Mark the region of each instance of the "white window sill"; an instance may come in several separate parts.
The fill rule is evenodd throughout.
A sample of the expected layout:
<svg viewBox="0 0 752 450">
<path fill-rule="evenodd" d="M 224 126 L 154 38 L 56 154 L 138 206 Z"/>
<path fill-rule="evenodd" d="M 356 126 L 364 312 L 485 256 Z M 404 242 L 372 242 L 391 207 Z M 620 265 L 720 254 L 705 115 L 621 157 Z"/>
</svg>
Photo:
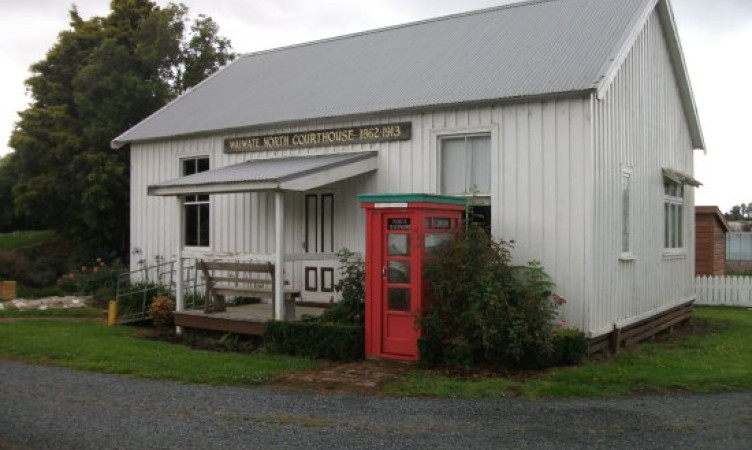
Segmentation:
<svg viewBox="0 0 752 450">
<path fill-rule="evenodd" d="M 202 256 L 206 254 L 212 252 L 211 247 L 202 247 L 188 246 L 184 246 L 182 250 L 182 255 L 185 257 Z"/>
<path fill-rule="evenodd" d="M 663 259 L 665 260 L 676 259 L 682 259 L 686 257 L 686 253 L 685 253 L 684 249 L 665 249 L 663 252 Z"/>
<path fill-rule="evenodd" d="M 619 259 L 621 261 L 626 261 L 624 262 L 631 261 L 632 261 L 636 259 L 636 255 L 630 252 L 625 252 L 620 254 Z"/>
</svg>

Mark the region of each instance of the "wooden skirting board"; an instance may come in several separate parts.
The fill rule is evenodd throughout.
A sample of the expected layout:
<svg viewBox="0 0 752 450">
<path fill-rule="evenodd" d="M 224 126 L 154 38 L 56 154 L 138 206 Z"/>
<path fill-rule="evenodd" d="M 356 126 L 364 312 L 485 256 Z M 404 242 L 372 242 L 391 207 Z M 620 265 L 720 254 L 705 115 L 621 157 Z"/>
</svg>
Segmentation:
<svg viewBox="0 0 752 450">
<path fill-rule="evenodd" d="M 690 320 L 693 312 L 693 300 L 648 318 L 627 326 L 620 328 L 614 327 L 613 331 L 604 335 L 591 339 L 588 346 L 588 355 L 592 355 L 604 351 L 609 351 L 613 354 L 618 354 L 621 348 L 626 348 L 638 342 L 652 337 L 659 333 L 667 330 L 671 331 L 673 327 L 683 322 Z"/>
</svg>

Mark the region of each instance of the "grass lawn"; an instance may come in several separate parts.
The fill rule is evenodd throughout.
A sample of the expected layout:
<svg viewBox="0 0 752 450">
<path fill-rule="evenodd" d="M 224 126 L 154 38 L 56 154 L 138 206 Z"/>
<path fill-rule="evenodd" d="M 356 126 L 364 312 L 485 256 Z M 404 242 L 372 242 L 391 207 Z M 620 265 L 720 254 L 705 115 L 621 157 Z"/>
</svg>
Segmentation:
<svg viewBox="0 0 752 450">
<path fill-rule="evenodd" d="M 225 353 L 196 350 L 188 347 L 134 337 L 134 329 L 126 327 L 105 327 L 98 321 L 43 320 L 26 319 L 21 321 L 0 321 L 0 357 L 26 362 L 61 366 L 106 373 L 128 374 L 136 377 L 222 385 L 244 385 L 261 383 L 283 372 L 314 369 L 318 363 L 309 360 L 276 355 Z"/>
<path fill-rule="evenodd" d="M 85 308 L 52 308 L 44 310 L 31 309 L 27 310 L 0 310 L 0 318 L 19 318 L 42 317 L 59 317 L 82 318 L 104 318 L 103 310 L 92 308 Z"/>
<path fill-rule="evenodd" d="M 451 376 L 439 371 L 413 370 L 402 379 L 382 388 L 388 394 L 473 398 L 520 395 L 532 398 L 549 397 L 609 397 L 638 393 L 682 391 L 699 392 L 752 389 L 752 311 L 742 308 L 698 307 L 695 313 L 695 325 L 704 332 L 667 340 L 643 343 L 622 352 L 618 357 L 601 362 L 589 362 L 581 366 L 555 369 L 508 378 L 478 374 Z M 99 372 L 129 374 L 137 377 L 214 384 L 260 384 L 283 372 L 311 370 L 321 367 L 316 361 L 275 355 L 212 352 L 136 337 L 133 328 L 103 326 L 100 320 L 63 320 L 27 318 L 19 321 L 0 319 L 0 357 L 34 363 L 56 365 Z M 61 310 L 47 310 L 51 316 Z M 66 314 L 84 310 L 69 309 Z M 9 317 L 7 310 L 0 317 Z"/>
<path fill-rule="evenodd" d="M 6 233 L 0 233 L 0 250 L 4 250 L 9 251 L 21 249 L 27 247 L 55 239 L 56 235 L 53 231 L 43 230 L 41 231 L 17 231 Z"/>
<path fill-rule="evenodd" d="M 69 292 L 65 292 L 60 286 L 56 285 L 40 287 L 33 287 L 18 283 L 16 291 L 16 297 L 24 299 L 37 299 L 55 296 L 60 296 L 73 295 Z"/>
<path fill-rule="evenodd" d="M 435 371 L 414 371 L 404 379 L 386 387 L 387 392 L 398 394 L 473 398 L 506 396 L 520 394 L 530 398 L 549 397 L 608 397 L 643 392 L 681 391 L 700 392 L 752 389 L 752 311 L 741 308 L 699 307 L 694 311 L 698 326 L 716 328 L 713 332 L 700 336 L 695 335 L 663 342 L 649 342 L 640 344 L 620 353 L 619 357 L 603 362 L 590 362 L 580 366 L 554 369 L 526 378 L 509 379 L 500 377 L 480 376 L 462 378 L 449 376 Z"/>
</svg>

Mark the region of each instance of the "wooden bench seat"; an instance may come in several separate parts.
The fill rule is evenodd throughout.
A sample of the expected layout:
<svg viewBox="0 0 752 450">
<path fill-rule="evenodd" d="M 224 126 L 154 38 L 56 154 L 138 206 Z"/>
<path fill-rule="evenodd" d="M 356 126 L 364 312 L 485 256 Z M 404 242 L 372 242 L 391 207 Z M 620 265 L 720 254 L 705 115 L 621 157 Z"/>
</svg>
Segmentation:
<svg viewBox="0 0 752 450">
<path fill-rule="evenodd" d="M 271 306 L 274 310 L 275 298 L 275 272 L 274 265 L 270 263 L 251 263 L 206 261 L 198 260 L 197 267 L 203 275 L 206 283 L 206 299 L 204 312 L 209 313 L 226 311 L 225 296 L 244 296 L 271 300 Z M 300 290 L 284 288 L 285 314 L 284 320 L 295 320 L 295 298 L 299 299 L 301 295 Z M 234 274 L 234 276 L 228 276 L 228 272 Z"/>
</svg>

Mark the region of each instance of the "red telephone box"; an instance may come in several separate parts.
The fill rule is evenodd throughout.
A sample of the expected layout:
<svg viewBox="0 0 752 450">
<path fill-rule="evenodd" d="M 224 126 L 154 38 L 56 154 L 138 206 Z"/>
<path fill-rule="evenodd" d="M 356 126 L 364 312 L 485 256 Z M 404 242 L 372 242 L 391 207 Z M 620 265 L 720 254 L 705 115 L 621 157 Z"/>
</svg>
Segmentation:
<svg viewBox="0 0 752 450">
<path fill-rule="evenodd" d="M 464 198 L 426 194 L 366 194 L 358 196 L 362 206 L 366 211 L 366 284 L 365 313 L 366 357 L 414 361 L 418 359 L 418 339 L 421 334 L 417 322 L 424 300 L 423 266 L 425 253 L 432 247 L 446 241 L 461 224 L 466 202 Z"/>
</svg>

